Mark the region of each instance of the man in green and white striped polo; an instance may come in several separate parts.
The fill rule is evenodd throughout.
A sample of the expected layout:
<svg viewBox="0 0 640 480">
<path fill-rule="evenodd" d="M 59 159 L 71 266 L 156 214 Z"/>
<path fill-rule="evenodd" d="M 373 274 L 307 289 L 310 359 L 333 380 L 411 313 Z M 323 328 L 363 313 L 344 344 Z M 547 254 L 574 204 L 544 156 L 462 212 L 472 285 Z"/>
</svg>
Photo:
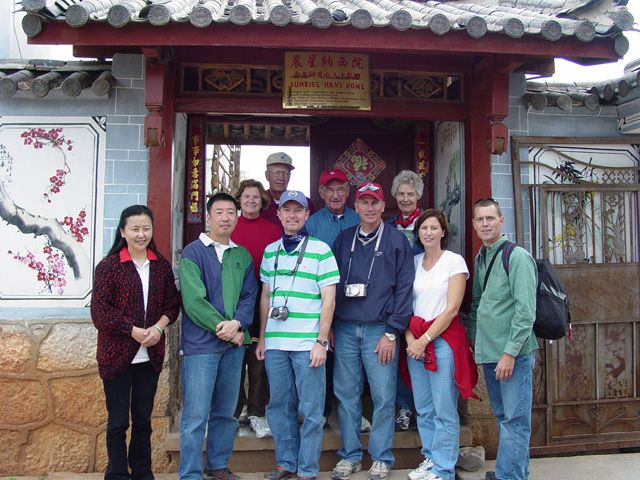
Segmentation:
<svg viewBox="0 0 640 480">
<path fill-rule="evenodd" d="M 284 191 L 280 198 L 278 215 L 283 227 L 282 238 L 266 247 L 259 274 L 263 285 L 260 303 L 261 332 L 256 351 L 258 359 L 264 359 L 270 388 L 270 400 L 266 410 L 275 443 L 276 469 L 264 475 L 266 480 L 281 480 L 294 476 L 304 480 L 315 479 L 318 473 L 321 448 L 326 381 L 325 376 L 326 353 L 335 303 L 335 287 L 340 278 L 334 255 L 326 243 L 309 236 L 304 226 L 309 214 L 307 199 L 300 191 Z M 302 426 L 298 427 L 297 414 L 303 418 Z"/>
</svg>

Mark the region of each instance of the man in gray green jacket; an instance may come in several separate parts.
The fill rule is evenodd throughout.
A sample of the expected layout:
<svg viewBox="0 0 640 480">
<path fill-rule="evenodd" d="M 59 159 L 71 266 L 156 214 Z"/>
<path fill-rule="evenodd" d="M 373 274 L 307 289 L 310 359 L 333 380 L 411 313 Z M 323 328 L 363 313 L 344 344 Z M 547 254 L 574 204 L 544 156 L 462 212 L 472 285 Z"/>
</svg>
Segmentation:
<svg viewBox="0 0 640 480">
<path fill-rule="evenodd" d="M 179 480 L 240 480 L 228 468 L 228 460 L 232 453 L 237 424 L 237 420 L 234 416 L 240 384 L 242 362 L 244 355 L 243 344 L 251 343 L 246 328 L 252 323 L 257 286 L 252 259 L 247 250 L 229 239 L 236 225 L 238 206 L 234 198 L 225 193 L 217 193 L 207 201 L 207 223 L 210 229 L 209 234 L 202 233 L 198 239 L 184 248 L 179 267 L 183 306 L 181 350 L 182 360 L 181 379 L 183 406 L 180 429 L 180 453 Z M 203 471 L 202 456 L 205 433 L 208 429 L 207 436 Z"/>
<path fill-rule="evenodd" d="M 507 237 L 501 234 L 504 222 L 498 202 L 490 198 L 477 201 L 473 208 L 473 225 L 483 244 L 476 258 L 470 321 L 470 336 L 477 364 L 482 364 L 493 412 L 498 423 L 499 443 L 495 471 L 486 472 L 486 480 L 525 480 L 529 475 L 529 444 L 531 431 L 532 379 L 537 342 L 532 330 L 536 312 L 537 271 L 535 261 L 524 248 L 515 247 L 509 258 L 509 275 L 504 269 L 501 252 Z M 487 276 L 486 288 L 482 289 Z M 489 269 L 495 254 L 495 260 Z"/>
</svg>

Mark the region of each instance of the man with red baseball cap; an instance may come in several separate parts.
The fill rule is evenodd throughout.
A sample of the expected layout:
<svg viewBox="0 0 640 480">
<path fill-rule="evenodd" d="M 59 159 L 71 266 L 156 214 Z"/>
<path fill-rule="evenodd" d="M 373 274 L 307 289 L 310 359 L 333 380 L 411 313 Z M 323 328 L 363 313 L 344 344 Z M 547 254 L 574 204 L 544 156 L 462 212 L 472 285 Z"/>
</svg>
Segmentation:
<svg viewBox="0 0 640 480">
<path fill-rule="evenodd" d="M 415 272 L 412 250 L 404 235 L 396 229 L 384 224 L 381 217 L 385 207 L 383 191 L 379 184 L 369 182 L 357 186 L 355 208 L 360 218 L 360 225 L 348 228 L 338 235 L 333 245 L 333 250 L 340 272 L 340 282 L 337 288 L 333 327 L 334 337 L 334 392 L 340 402 L 338 414 L 343 447 L 337 452 L 341 459 L 332 472 L 332 480 L 349 480 L 352 474 L 362 469 L 362 448 L 358 423 L 362 410 L 361 399 L 365 377 L 369 383 L 374 410 L 368 450 L 373 464 L 368 473 L 368 480 L 386 480 L 394 461 L 392 444 L 395 421 L 395 398 L 398 364 L 398 336 L 406 330 L 412 313 L 413 287 Z"/>
<path fill-rule="evenodd" d="M 310 236 L 320 239 L 331 246 L 339 233 L 347 228 L 358 224 L 360 220 L 358 215 L 353 209 L 346 207 L 346 201 L 349 195 L 350 186 L 346 176 L 342 170 L 332 169 L 323 172 L 320 177 L 319 186 L 319 194 L 325 204 L 325 207 L 309 217 L 305 225 L 308 231 Z"/>
</svg>

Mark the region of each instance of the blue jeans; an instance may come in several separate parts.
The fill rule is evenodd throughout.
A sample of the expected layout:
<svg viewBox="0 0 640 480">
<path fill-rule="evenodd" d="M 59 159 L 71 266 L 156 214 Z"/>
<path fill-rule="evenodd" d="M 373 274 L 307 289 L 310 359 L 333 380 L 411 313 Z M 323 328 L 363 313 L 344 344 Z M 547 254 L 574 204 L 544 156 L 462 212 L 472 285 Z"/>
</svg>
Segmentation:
<svg viewBox="0 0 640 480">
<path fill-rule="evenodd" d="M 240 384 L 241 370 L 245 349 L 241 347 L 232 347 L 223 352 L 197 355 L 184 355 L 182 360 L 181 381 L 183 400 L 183 407 L 180 430 L 180 453 L 179 476 L 180 480 L 202 480 L 202 454 L 205 432 L 207 431 L 206 450 L 204 468 L 208 470 L 226 468 L 228 460 L 232 453 L 237 424 L 237 420 L 234 416 Z"/>
<path fill-rule="evenodd" d="M 338 451 L 338 455 L 347 460 L 354 462 L 360 461 L 363 453 L 360 441 L 360 433 L 362 410 L 361 396 L 364 388 L 365 373 L 369 384 L 374 407 L 368 450 L 373 460 L 382 461 L 389 467 L 393 467 L 394 459 L 392 449 L 395 421 L 395 401 L 398 361 L 398 348 L 394 361 L 386 364 L 380 364 L 375 350 L 378 342 L 385 332 L 387 324 L 335 321 L 333 325 L 334 333 L 334 391 L 339 401 L 338 413 L 343 447 Z"/>
<path fill-rule="evenodd" d="M 265 364 L 269 381 L 270 399 L 267 408 L 267 416 L 274 440 L 276 461 L 277 465 L 291 472 L 297 472 L 298 476 L 307 476 L 314 477 L 318 475 L 323 431 L 323 412 L 325 396 L 325 383 L 326 379 L 325 366 L 310 368 L 310 351 L 294 351 L 266 350 L 265 355 Z M 298 426 L 297 415 L 298 411 L 303 420 L 302 427 Z"/>
<path fill-rule="evenodd" d="M 433 372 L 425 369 L 423 363 L 407 356 L 408 366 L 410 374 L 416 410 L 418 414 L 417 423 L 422 445 L 421 452 L 425 458 L 430 458 L 434 464 L 432 471 L 444 480 L 455 480 L 455 465 L 457 461 L 459 448 L 459 418 L 457 410 L 457 402 L 459 395 L 454 379 L 455 363 L 452 349 L 444 339 L 437 337 L 433 342 L 437 367 L 437 371 Z"/>
<path fill-rule="evenodd" d="M 487 363 L 483 364 L 484 373 L 493 413 L 498 423 L 499 441 L 495 472 L 498 480 L 526 480 L 529 475 L 529 447 L 531 431 L 532 391 L 532 375 L 535 363 L 535 350 L 527 354 L 516 356 L 512 377 L 499 381 L 495 379 L 495 373 L 496 363 Z"/>
</svg>

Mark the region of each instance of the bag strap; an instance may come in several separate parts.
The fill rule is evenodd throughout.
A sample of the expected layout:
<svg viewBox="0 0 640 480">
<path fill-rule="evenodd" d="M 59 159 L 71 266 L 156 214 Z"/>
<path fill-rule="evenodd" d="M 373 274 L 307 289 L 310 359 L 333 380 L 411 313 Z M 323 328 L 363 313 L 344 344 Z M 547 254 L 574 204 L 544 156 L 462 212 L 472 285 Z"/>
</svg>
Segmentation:
<svg viewBox="0 0 640 480">
<path fill-rule="evenodd" d="M 486 271 L 483 286 L 483 292 L 486 288 L 486 283 L 487 285 L 489 275 L 496 258 L 504 248 L 508 242 L 504 242 L 498 248 L 494 254 Z"/>
<path fill-rule="evenodd" d="M 503 253 L 502 258 L 503 263 L 503 267 L 507 276 L 509 276 L 510 264 L 509 262 L 511 254 L 517 245 L 515 242 L 506 241 L 504 245 Z"/>
</svg>

